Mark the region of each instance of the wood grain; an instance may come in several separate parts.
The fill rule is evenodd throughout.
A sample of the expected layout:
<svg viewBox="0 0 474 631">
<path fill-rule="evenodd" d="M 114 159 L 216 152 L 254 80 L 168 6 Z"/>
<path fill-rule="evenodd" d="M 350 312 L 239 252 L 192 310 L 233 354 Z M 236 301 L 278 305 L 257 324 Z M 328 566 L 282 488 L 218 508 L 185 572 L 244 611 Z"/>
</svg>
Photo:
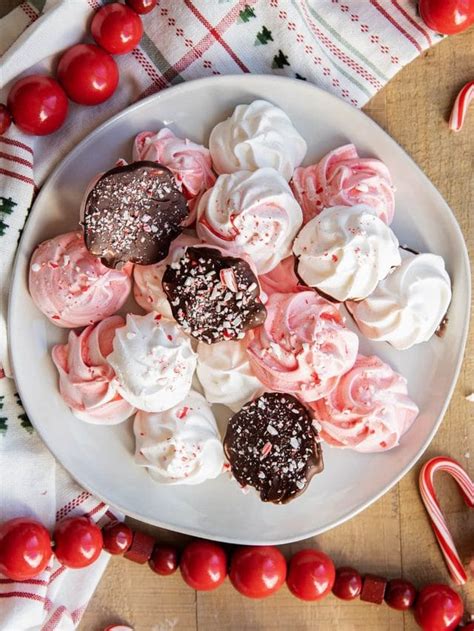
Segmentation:
<svg viewBox="0 0 474 631">
<path fill-rule="evenodd" d="M 255 602 L 242 598 L 227 583 L 214 593 L 198 594 L 185 586 L 179 575 L 168 578 L 155 576 L 148 568 L 113 558 L 85 614 L 80 627 L 81 631 L 102 631 L 107 624 L 125 623 L 140 631 L 318 631 L 337 629 L 341 631 L 413 631 L 418 628 L 410 614 L 401 614 L 383 606 L 375 606 L 360 602 L 344 603 L 331 596 L 319 604 L 306 604 L 296 600 L 284 589 L 268 601 Z M 474 53 L 474 27 L 466 33 L 446 39 L 400 72 L 363 110 L 376 121 L 413 157 L 450 204 L 461 226 L 470 251 L 474 248 L 474 229 L 470 212 L 474 199 L 473 157 L 474 111 L 470 115 L 465 127 L 460 134 L 450 133 L 446 122 L 455 96 L 464 83 L 473 79 Z M 431 530 L 417 490 L 417 465 L 398 485 L 371 507 L 349 522 L 319 537 L 283 548 L 286 555 L 305 546 L 313 546 L 324 550 L 333 557 L 337 565 L 352 564 L 362 571 L 376 573 L 389 577 L 406 576 L 419 587 L 428 582 L 449 582 L 442 557 Z M 471 330 L 463 366 L 454 395 L 440 430 L 427 451 L 426 457 L 440 454 L 453 456 L 474 475 L 470 451 L 474 459 L 474 405 L 464 398 L 474 390 L 474 336 Z M 474 557 L 474 515 L 466 510 L 453 483 L 442 476 L 436 483 L 443 501 L 443 507 L 463 560 L 467 562 Z M 141 528 L 164 540 L 182 542 L 185 537 L 140 524 Z M 472 581 L 460 590 L 469 610 L 474 611 L 474 585 Z M 17 0 L 2 0 L 0 15 L 17 4 Z"/>
</svg>

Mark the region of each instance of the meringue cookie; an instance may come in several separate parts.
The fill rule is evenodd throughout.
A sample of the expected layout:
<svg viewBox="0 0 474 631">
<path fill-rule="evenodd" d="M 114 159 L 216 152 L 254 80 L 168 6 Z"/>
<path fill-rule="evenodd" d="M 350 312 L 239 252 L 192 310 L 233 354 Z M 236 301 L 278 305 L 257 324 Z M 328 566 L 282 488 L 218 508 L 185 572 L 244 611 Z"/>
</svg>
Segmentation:
<svg viewBox="0 0 474 631">
<path fill-rule="evenodd" d="M 345 327 L 342 317 L 337 307 L 313 291 L 303 291 L 298 293 L 286 294 L 272 294 L 266 304 L 267 318 L 264 324 L 254 331 L 254 338 L 248 347 L 251 365 L 256 375 L 265 386 L 276 392 L 291 393 L 304 401 L 313 401 L 324 396 L 336 387 L 339 378 L 354 365 L 358 349 L 358 336 Z"/>
<path fill-rule="evenodd" d="M 181 402 L 168 410 L 157 413 L 137 412 L 134 423 L 134 431 L 136 442 L 135 462 L 140 466 L 145 466 L 152 477 L 159 483 L 174 485 L 178 484 L 195 485 L 216 477 L 223 471 L 224 459 L 223 448 L 213 413 L 204 398 L 192 389 Z"/>
<path fill-rule="evenodd" d="M 182 401 L 189 391 L 196 364 L 196 356 L 192 349 L 190 340 L 174 322 L 162 318 L 161 314 L 152 312 L 144 316 L 128 314 L 126 326 L 117 330 L 113 345 L 113 351 L 107 359 L 115 371 L 119 391 L 123 397 L 138 409 L 153 412 L 160 412 L 168 409 Z"/>
<path fill-rule="evenodd" d="M 112 351 L 113 338 L 117 328 L 124 326 L 125 322 L 120 316 L 110 316 L 97 324 L 88 326 L 80 333 L 73 331 L 69 332 L 68 344 L 53 346 L 52 358 L 59 373 L 59 388 L 61 395 L 76 417 L 86 422 L 97 424 L 117 424 L 127 419 L 135 412 L 135 408 L 122 398 L 118 392 L 113 369 L 108 363 L 106 358 Z"/>
<path fill-rule="evenodd" d="M 197 348 L 198 357 L 197 374 L 207 400 L 211 403 L 219 403 L 225 405 L 235 412 L 239 411 L 244 404 L 263 393 L 264 389 L 262 384 L 253 373 L 246 350 L 246 341 L 229 341 L 221 342 L 211 345 L 200 342 Z"/>
<path fill-rule="evenodd" d="M 451 300 L 451 283 L 442 258 L 433 254 L 416 254 L 401 250 L 402 264 L 380 282 L 372 294 L 367 298 L 359 302 L 348 302 L 347 306 L 361 331 L 368 339 L 379 341 L 386 341 L 399 350 L 403 350 L 430 339 L 444 318 Z"/>
<path fill-rule="evenodd" d="M 394 371 L 377 356 L 368 357 L 359 355 L 353 368 L 341 378 L 336 388 L 325 398 L 311 404 L 315 412 L 315 417 L 321 428 L 321 437 L 329 444 L 336 447 L 348 448 L 361 452 L 376 452 L 388 450 L 398 445 L 401 436 L 409 429 L 419 412 L 418 408 L 408 395 L 406 379 Z"/>
<path fill-rule="evenodd" d="M 363 204 L 373 208 L 379 218 L 387 224 L 392 222 L 395 208 L 394 189 L 389 170 L 383 162 L 377 159 L 360 158 L 354 145 L 348 144 L 331 151 L 316 164 L 296 169 L 293 175 L 291 185 L 295 195 L 303 210 L 305 224 L 325 208 L 341 205 L 348 206 Z"/>
<path fill-rule="evenodd" d="M 279 263 L 275 268 L 265 274 L 259 276 L 259 281 L 262 291 L 268 296 L 274 293 L 293 293 L 307 290 L 307 287 L 303 285 L 296 275 L 295 269 L 297 261 L 292 254 Z"/>
<path fill-rule="evenodd" d="M 387 276 L 392 267 L 400 265 L 401 260 L 398 245 L 398 241 L 392 230 L 367 206 L 359 205 L 352 207 L 339 206 L 326 209 L 304 226 L 294 242 L 293 251 L 299 257 L 298 274 L 309 285 L 339 301 L 364 299 L 374 290 L 378 282 Z"/>
<path fill-rule="evenodd" d="M 169 129 L 165 127 L 157 132 L 145 131 L 137 135 L 134 141 L 133 156 L 133 161 L 147 160 L 157 162 L 167 167 L 173 174 L 177 184 L 188 200 L 189 208 L 193 210 L 198 196 L 214 184 L 216 177 L 212 169 L 210 151 L 205 147 L 188 139 L 184 139 L 177 136 Z M 186 225 L 192 222 L 193 218 L 187 220 Z"/>
<path fill-rule="evenodd" d="M 294 127 L 286 113 L 279 108 L 264 100 L 257 100 L 248 105 L 238 105 L 230 117 L 214 127 L 210 135 L 209 146 L 215 170 L 219 173 L 231 173 L 241 170 L 253 171 L 262 167 L 273 167 L 289 182 L 295 168 L 303 161 L 307 148 L 306 142 Z"/>
<path fill-rule="evenodd" d="M 70 232 L 45 241 L 36 248 L 31 259 L 29 271 L 29 289 L 33 300 L 38 308 L 56 326 L 71 328 L 86 326 L 101 320 L 113 314 L 123 306 L 130 292 L 131 286 L 130 272 L 132 268 L 130 264 L 122 270 L 111 269 L 104 266 L 99 259 L 90 254 L 86 248 L 81 232 Z"/>
<path fill-rule="evenodd" d="M 183 255 L 187 247 L 200 243 L 199 239 L 190 234 L 183 233 L 171 243 L 168 256 L 162 261 L 153 265 L 145 266 L 135 265 L 133 273 L 134 282 L 133 291 L 136 302 L 147 312 L 153 311 L 157 311 L 165 317 L 169 319 L 174 319 L 172 313 L 170 305 L 162 286 L 162 278 L 167 266 L 172 264 L 179 260 Z"/>
<path fill-rule="evenodd" d="M 245 254 L 252 259 L 259 274 L 267 273 L 291 253 L 291 245 L 302 223 L 302 212 L 287 183 L 278 172 L 270 168 L 261 168 L 254 172 L 241 171 L 228 175 L 219 176 L 213 188 L 209 190 L 202 196 L 197 209 L 197 234 L 203 241 L 222 247 L 239 256 Z"/>
</svg>

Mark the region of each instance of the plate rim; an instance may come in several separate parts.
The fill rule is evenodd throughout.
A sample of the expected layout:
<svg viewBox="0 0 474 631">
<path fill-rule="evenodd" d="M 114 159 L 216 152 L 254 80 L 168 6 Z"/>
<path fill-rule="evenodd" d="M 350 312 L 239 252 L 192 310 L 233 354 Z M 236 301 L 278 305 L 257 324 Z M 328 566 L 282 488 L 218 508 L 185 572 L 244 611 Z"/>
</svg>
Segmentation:
<svg viewBox="0 0 474 631">
<path fill-rule="evenodd" d="M 323 89 L 309 82 L 304 85 L 307 89 L 323 96 L 350 110 L 353 116 L 362 118 L 371 126 L 384 134 L 388 140 L 396 145 L 410 164 L 424 180 L 443 206 L 462 244 L 461 258 L 466 277 L 468 291 L 466 295 L 466 317 L 460 341 L 460 351 L 444 404 L 425 442 L 398 474 L 375 495 L 357 507 L 346 512 L 337 520 L 315 529 L 310 529 L 295 536 L 268 540 L 217 536 L 207 533 L 205 529 L 184 527 L 155 519 L 141 516 L 135 512 L 107 499 L 106 495 L 99 493 L 81 480 L 80 476 L 72 473 L 55 454 L 54 446 L 48 440 L 34 420 L 34 413 L 25 402 L 27 398 L 23 396 L 27 386 L 20 385 L 16 377 L 18 365 L 16 347 L 16 336 L 13 332 L 14 327 L 11 316 L 13 305 L 21 293 L 19 290 L 20 284 L 14 281 L 20 272 L 22 249 L 22 243 L 35 206 L 45 193 L 46 185 L 75 158 L 90 143 L 94 136 L 102 132 L 122 118 L 152 102 L 157 102 L 171 91 L 176 95 L 204 87 L 209 84 L 213 87 L 231 79 L 236 84 L 242 84 L 242 90 L 250 83 L 273 82 L 282 84 L 283 88 L 294 83 L 301 85 L 301 80 L 276 75 L 258 74 L 242 74 L 208 77 L 184 82 L 153 94 L 130 105 L 103 122 L 78 143 L 53 169 L 44 181 L 38 194 L 35 198 L 18 243 L 12 270 L 7 309 L 7 325 L 8 349 L 12 373 L 22 404 L 36 431 L 55 459 L 80 485 L 94 496 L 134 519 L 159 527 L 188 535 L 236 544 L 249 545 L 277 545 L 294 542 L 318 535 L 333 529 L 357 515 L 377 501 L 400 481 L 417 463 L 431 443 L 443 420 L 457 384 L 464 359 L 470 323 L 471 307 L 471 270 L 469 256 L 464 236 L 455 214 L 442 195 L 424 172 L 398 142 L 374 120 L 364 112 Z"/>
</svg>

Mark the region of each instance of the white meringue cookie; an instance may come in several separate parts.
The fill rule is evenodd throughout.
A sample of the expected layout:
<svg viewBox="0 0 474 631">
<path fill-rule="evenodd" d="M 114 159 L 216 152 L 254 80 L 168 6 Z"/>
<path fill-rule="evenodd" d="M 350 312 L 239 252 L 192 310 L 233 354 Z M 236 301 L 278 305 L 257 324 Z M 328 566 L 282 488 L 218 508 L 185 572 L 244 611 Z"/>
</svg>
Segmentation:
<svg viewBox="0 0 474 631">
<path fill-rule="evenodd" d="M 215 126 L 210 135 L 209 146 L 214 167 L 217 173 L 231 173 L 241 170 L 253 171 L 262 167 L 271 167 L 279 171 L 288 182 L 291 178 L 294 170 L 304 159 L 307 149 L 306 142 L 294 127 L 290 119 L 283 110 L 264 100 L 256 100 L 250 104 L 238 105 L 229 118 Z"/>
<path fill-rule="evenodd" d="M 222 443 L 213 413 L 202 395 L 191 390 L 183 401 L 170 409 L 159 413 L 148 413 L 140 410 L 135 416 L 134 431 L 136 442 L 135 462 L 140 466 L 145 466 L 152 477 L 161 484 L 175 484 L 195 485 L 218 476 L 223 471 L 224 457 Z"/>
<path fill-rule="evenodd" d="M 279 262 L 290 254 L 293 240 L 302 224 L 302 211 L 289 186 L 282 176 L 272 168 L 261 168 L 254 172 L 240 171 L 232 174 L 219 176 L 213 188 L 205 192 L 198 205 L 197 232 L 199 237 L 207 243 L 219 246 L 238 255 L 247 255 L 252 259 L 259 274 L 264 274 L 277 266 Z"/>
<path fill-rule="evenodd" d="M 170 408 L 183 400 L 189 391 L 196 364 L 196 356 L 192 349 L 190 341 L 177 324 L 162 317 L 160 313 L 152 312 L 144 316 L 128 314 L 126 325 L 116 331 L 112 352 L 107 359 L 115 371 L 119 391 L 123 398 L 138 409 L 153 412 L 159 412 Z"/>
<path fill-rule="evenodd" d="M 235 412 L 239 411 L 244 404 L 263 393 L 265 389 L 263 385 L 254 374 L 250 364 L 244 341 L 226 341 L 210 345 L 202 342 L 198 344 L 197 351 L 198 355 L 197 374 L 207 400 L 211 403 L 219 403 L 225 405 Z"/>
<path fill-rule="evenodd" d="M 339 301 L 364 299 L 374 290 L 378 282 L 387 276 L 392 267 L 400 265 L 401 261 L 397 239 L 393 232 L 382 220 L 377 217 L 374 210 L 364 204 L 351 207 L 341 206 L 327 208 L 305 225 L 294 242 L 293 251 L 299 258 L 298 273 L 304 282 Z"/>
<path fill-rule="evenodd" d="M 199 239 L 188 233 L 181 233 L 171 244 L 168 256 L 163 260 L 155 264 L 146 266 L 139 265 L 135 265 L 133 271 L 134 284 L 133 291 L 136 302 L 147 312 L 153 311 L 157 311 L 165 317 L 169 319 L 174 319 L 172 314 L 171 307 L 162 286 L 162 279 L 167 266 L 179 260 L 183 255 L 186 247 L 195 245 L 200 243 Z"/>
<path fill-rule="evenodd" d="M 442 258 L 437 255 L 426 253 L 417 255 L 402 249 L 402 264 L 379 283 L 374 292 L 367 299 L 357 302 L 348 302 L 347 305 L 362 333 L 371 340 L 386 341 L 399 350 L 403 350 L 430 339 L 443 319 L 451 300 L 451 283 Z"/>
</svg>

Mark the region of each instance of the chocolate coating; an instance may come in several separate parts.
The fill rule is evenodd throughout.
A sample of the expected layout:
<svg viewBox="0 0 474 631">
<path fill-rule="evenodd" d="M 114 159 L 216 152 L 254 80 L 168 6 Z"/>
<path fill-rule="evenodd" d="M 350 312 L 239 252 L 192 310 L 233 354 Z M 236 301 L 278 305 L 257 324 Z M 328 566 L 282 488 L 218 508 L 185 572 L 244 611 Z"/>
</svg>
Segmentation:
<svg viewBox="0 0 474 631">
<path fill-rule="evenodd" d="M 262 501 L 283 504 L 289 502 L 305 491 L 312 477 L 323 469 L 323 459 L 319 437 L 309 410 L 290 394 L 266 393 L 245 406 L 230 419 L 224 442 L 224 449 L 231 466 L 232 474 L 242 486 L 253 486 L 259 493 Z"/>
<path fill-rule="evenodd" d="M 86 199 L 84 215 L 84 225 L 85 243 L 91 254 L 101 258 L 103 263 L 110 268 L 129 261 L 145 265 L 153 264 L 162 260 L 167 256 L 170 244 L 182 231 L 182 223 L 187 217 L 189 213 L 186 200 L 177 187 L 171 171 L 159 164 L 148 161 L 140 161 L 108 170 L 95 184 Z"/>
<path fill-rule="evenodd" d="M 247 262 L 239 258 L 223 255 L 216 247 L 187 247 L 184 255 L 179 261 L 168 266 L 163 276 L 162 285 L 170 303 L 173 315 L 187 333 L 204 342 L 211 344 L 219 341 L 243 338 L 246 330 L 256 327 L 263 323 L 266 317 L 266 310 L 259 298 L 260 292 L 258 280 Z"/>
</svg>

